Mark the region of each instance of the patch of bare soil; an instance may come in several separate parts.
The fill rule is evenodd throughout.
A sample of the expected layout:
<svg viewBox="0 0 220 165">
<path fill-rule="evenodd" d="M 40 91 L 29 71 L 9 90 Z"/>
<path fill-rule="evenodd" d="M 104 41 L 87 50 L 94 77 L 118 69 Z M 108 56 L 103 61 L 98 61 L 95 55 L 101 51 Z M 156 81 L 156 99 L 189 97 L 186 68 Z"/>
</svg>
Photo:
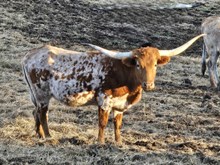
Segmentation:
<svg viewBox="0 0 220 165">
<path fill-rule="evenodd" d="M 111 0 L 107 2 L 103 0 L 21 0 L 0 0 L 0 113 L 0 164 L 198 164 L 220 164 L 220 102 L 219 93 L 210 88 L 208 76 L 202 77 L 200 63 L 202 39 L 180 56 L 173 58 L 169 64 L 158 69 L 156 84 L 158 88 L 151 92 L 145 93 L 140 103 L 125 113 L 122 127 L 123 145 L 119 147 L 114 144 L 112 119 L 110 119 L 106 132 L 107 145 L 101 146 L 97 144 L 98 125 L 97 120 L 97 107 L 91 106 L 75 108 L 67 107 L 52 100 L 50 107 L 49 126 L 53 137 L 44 141 L 36 138 L 34 130 L 34 121 L 32 114 L 34 107 L 30 102 L 27 87 L 23 80 L 20 63 L 27 51 L 45 44 L 49 44 L 80 51 L 85 51 L 89 49 L 80 45 L 80 43 L 93 43 L 109 49 L 130 50 L 138 47 L 146 42 L 151 42 L 154 46 L 164 49 L 175 48 L 200 33 L 200 23 L 206 17 L 220 13 L 220 1 L 199 1 L 195 2 L 191 0 L 180 1 L 176 0 L 141 1 L 126 0 L 122 2 L 118 0 Z M 193 8 L 178 8 L 176 4 L 183 3 L 193 4 Z"/>
</svg>

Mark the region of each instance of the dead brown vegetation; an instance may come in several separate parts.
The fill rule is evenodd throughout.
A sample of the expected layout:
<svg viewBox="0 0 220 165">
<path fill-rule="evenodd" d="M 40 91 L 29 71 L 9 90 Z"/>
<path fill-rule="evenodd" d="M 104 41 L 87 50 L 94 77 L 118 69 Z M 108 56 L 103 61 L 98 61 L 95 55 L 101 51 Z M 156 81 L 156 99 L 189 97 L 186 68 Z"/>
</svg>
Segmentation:
<svg viewBox="0 0 220 165">
<path fill-rule="evenodd" d="M 107 1 L 101 0 L 97 1 L 91 0 L 57 0 L 53 1 L 29 0 L 16 1 L 12 0 L 1 0 L 0 5 L 0 139 L 0 164 L 137 164 L 220 164 L 220 102 L 219 93 L 209 87 L 208 76 L 202 77 L 200 72 L 201 40 L 180 56 L 173 58 L 167 66 L 158 69 L 156 84 L 157 90 L 145 93 L 140 104 L 126 112 L 123 121 L 122 135 L 123 139 L 123 145 L 119 147 L 114 144 L 112 117 L 106 130 L 107 144 L 103 146 L 97 144 L 98 125 L 97 120 L 97 109 L 93 106 L 74 108 L 64 106 L 53 100 L 50 107 L 49 120 L 52 139 L 40 140 L 35 137 L 34 126 L 34 120 L 32 116 L 32 111 L 34 107 L 30 102 L 27 87 L 23 80 L 20 63 L 22 58 L 28 50 L 45 44 L 49 44 L 80 51 L 89 49 L 79 45 L 83 42 L 93 43 L 109 49 L 132 50 L 147 41 L 152 42 L 154 46 L 165 49 L 174 48 L 200 33 L 200 24 L 205 17 L 220 13 L 220 3 L 216 1 L 205 1 L 192 8 L 184 9 L 170 8 L 178 2 L 195 3 L 189 0 L 181 1 L 137 1 L 127 0 L 122 2 L 117 0 Z"/>
</svg>

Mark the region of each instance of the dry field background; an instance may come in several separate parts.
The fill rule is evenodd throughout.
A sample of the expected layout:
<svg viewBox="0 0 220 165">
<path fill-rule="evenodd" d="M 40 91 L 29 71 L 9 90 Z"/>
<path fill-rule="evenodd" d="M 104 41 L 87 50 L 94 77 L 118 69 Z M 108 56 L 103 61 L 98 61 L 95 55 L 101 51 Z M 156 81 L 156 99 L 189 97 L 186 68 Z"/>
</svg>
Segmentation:
<svg viewBox="0 0 220 165">
<path fill-rule="evenodd" d="M 200 33 L 200 23 L 206 17 L 220 14 L 220 2 L 216 0 L 207 1 L 175 0 L 140 0 L 136 1 L 132 0 L 112 0 L 108 1 L 100 0 L 0 0 L 0 6 L 0 143 L 0 164 L 138 164 L 194 164 L 198 165 L 205 164 L 220 164 L 220 93 L 210 88 L 208 75 L 201 77 L 200 66 L 202 40 L 200 40 L 180 56 L 173 58 L 169 64 L 163 67 L 159 68 L 156 81 L 157 89 L 151 92 L 144 93 L 141 102 L 136 106 L 125 113 L 122 127 L 123 145 L 118 147 L 114 144 L 112 119 L 110 119 L 106 132 L 106 145 L 102 146 L 97 144 L 98 125 L 97 120 L 97 107 L 92 106 L 73 108 L 62 105 L 53 100 L 50 105 L 49 120 L 49 125 L 53 138 L 46 140 L 40 140 L 35 137 L 34 126 L 34 121 L 32 114 L 34 107 L 30 101 L 27 87 L 23 80 L 20 63 L 26 52 L 31 49 L 47 44 L 80 51 L 86 51 L 89 47 L 82 47 L 80 43 L 93 43 L 109 49 L 130 50 L 138 47 L 145 42 L 151 42 L 155 46 L 162 49 L 169 49 L 174 48 Z M 177 3 L 185 3 L 195 4 L 193 8 L 185 9 L 174 8 Z"/>
</svg>

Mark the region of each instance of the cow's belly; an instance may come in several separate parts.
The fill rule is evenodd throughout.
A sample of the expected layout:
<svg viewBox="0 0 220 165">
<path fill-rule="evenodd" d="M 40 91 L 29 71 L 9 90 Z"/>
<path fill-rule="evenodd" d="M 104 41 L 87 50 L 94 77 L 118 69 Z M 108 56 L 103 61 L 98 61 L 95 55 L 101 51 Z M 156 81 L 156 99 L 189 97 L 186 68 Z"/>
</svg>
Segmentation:
<svg viewBox="0 0 220 165">
<path fill-rule="evenodd" d="M 85 105 L 94 104 L 94 96 L 95 92 L 93 91 L 85 91 L 87 90 L 79 87 L 76 88 L 76 87 L 70 83 L 68 84 L 61 81 L 60 80 L 55 86 L 53 82 L 53 87 L 51 84 L 50 88 L 52 96 L 57 100 L 67 105 L 72 106 L 78 106 Z"/>
<path fill-rule="evenodd" d="M 66 104 L 70 106 L 76 106 L 89 105 L 94 104 L 95 101 L 94 96 L 94 91 L 84 91 L 86 92 L 77 93 L 79 94 L 70 95 L 66 97 Z"/>
<path fill-rule="evenodd" d="M 88 105 L 93 105 L 95 102 L 94 96 L 94 92 L 92 91 L 84 91 L 86 92 L 81 92 L 76 94 L 68 95 L 61 96 L 57 97 L 54 97 L 54 98 L 63 103 L 69 106 L 73 106 L 73 107 L 77 106 Z"/>
</svg>

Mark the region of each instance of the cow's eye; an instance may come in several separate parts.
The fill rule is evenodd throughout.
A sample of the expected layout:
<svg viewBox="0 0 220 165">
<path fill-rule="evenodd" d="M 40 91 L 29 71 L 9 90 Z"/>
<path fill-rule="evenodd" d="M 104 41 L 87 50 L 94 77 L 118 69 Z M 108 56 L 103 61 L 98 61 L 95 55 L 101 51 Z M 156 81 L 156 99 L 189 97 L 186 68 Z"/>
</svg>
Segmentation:
<svg viewBox="0 0 220 165">
<path fill-rule="evenodd" d="M 157 67 L 157 64 L 155 64 L 155 67 Z"/>
<path fill-rule="evenodd" d="M 140 66 L 138 62 L 137 61 L 136 68 L 139 69 L 140 69 Z"/>
<path fill-rule="evenodd" d="M 140 69 L 140 65 L 138 60 L 136 58 L 135 60 L 135 64 L 137 69 Z"/>
</svg>

